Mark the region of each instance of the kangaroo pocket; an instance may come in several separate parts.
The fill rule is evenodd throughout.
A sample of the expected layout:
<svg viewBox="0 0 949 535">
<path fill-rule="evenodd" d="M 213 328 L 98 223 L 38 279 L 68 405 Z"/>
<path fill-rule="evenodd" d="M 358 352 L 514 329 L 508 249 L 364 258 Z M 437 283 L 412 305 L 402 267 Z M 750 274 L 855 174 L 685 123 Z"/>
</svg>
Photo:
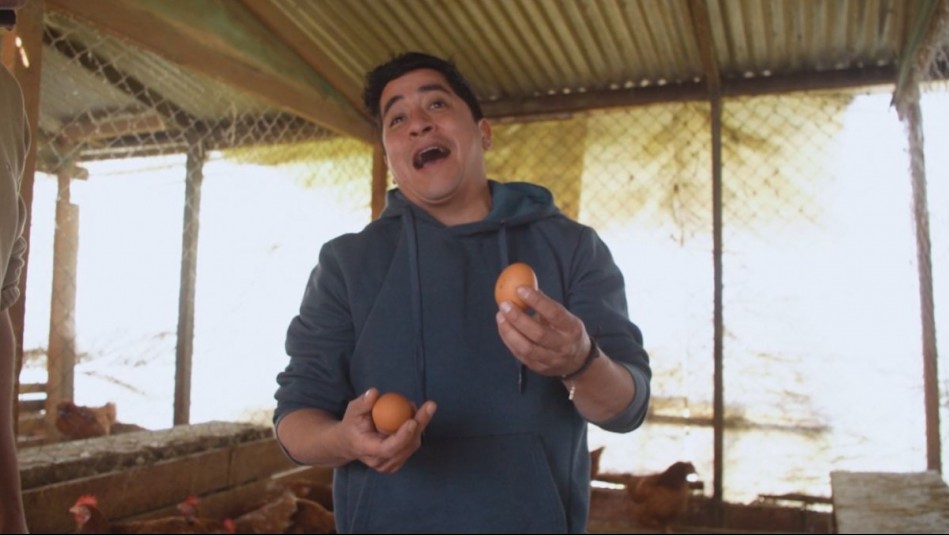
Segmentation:
<svg viewBox="0 0 949 535">
<path fill-rule="evenodd" d="M 371 472 L 353 512 L 353 532 L 474 533 L 553 533 L 566 531 L 565 511 L 539 437 L 519 434 L 483 437 L 425 438 L 422 447 L 395 475 Z"/>
</svg>

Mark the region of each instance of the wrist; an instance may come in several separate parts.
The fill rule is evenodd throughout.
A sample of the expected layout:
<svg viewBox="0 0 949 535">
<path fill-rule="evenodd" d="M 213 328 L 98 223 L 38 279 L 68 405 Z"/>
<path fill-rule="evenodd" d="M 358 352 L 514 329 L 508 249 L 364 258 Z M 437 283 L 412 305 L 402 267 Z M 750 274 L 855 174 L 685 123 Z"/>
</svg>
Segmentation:
<svg viewBox="0 0 949 535">
<path fill-rule="evenodd" d="M 578 378 L 586 372 L 594 361 L 600 354 L 600 350 L 595 339 L 591 336 L 589 336 L 590 346 L 590 350 L 579 368 L 572 372 L 561 376 L 561 381 L 572 381 Z"/>
</svg>

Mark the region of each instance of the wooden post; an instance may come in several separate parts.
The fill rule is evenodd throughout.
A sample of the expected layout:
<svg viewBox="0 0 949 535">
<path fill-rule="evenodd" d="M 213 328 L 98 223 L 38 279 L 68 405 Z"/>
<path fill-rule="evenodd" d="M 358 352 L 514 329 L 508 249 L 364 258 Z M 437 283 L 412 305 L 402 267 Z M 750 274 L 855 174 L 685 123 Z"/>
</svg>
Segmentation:
<svg viewBox="0 0 949 535">
<path fill-rule="evenodd" d="M 385 207 L 385 198 L 388 185 L 387 178 L 388 167 L 385 160 L 384 153 L 381 143 L 374 144 L 373 157 L 371 195 L 371 216 L 373 220 L 377 219 Z"/>
<path fill-rule="evenodd" d="M 723 264 L 722 260 L 723 248 L 722 183 L 722 149 L 721 128 L 723 105 L 721 97 L 717 95 L 711 99 L 712 151 L 712 200 L 713 222 L 713 301 L 714 311 L 713 344 L 714 371 L 713 412 L 714 435 L 713 504 L 717 521 L 721 527 L 724 520 L 723 516 L 724 416 L 724 382 L 723 361 L 724 357 L 723 282 Z"/>
<path fill-rule="evenodd" d="M 187 425 L 190 421 L 190 400 L 194 330 L 194 308 L 201 197 L 201 188 L 203 180 L 203 166 L 206 158 L 205 149 L 201 141 L 192 141 L 187 155 L 186 172 L 186 186 L 182 238 L 182 251 L 177 338 L 174 407 L 173 425 Z"/>
<path fill-rule="evenodd" d="M 924 394 L 926 421 L 927 469 L 941 473 L 940 400 L 938 380 L 938 351 L 937 347 L 934 304 L 934 293 L 929 222 L 922 112 L 919 101 L 919 88 L 915 81 L 904 89 L 903 99 L 899 104 L 901 118 L 906 122 L 910 158 L 917 254 L 922 338 Z"/>
<path fill-rule="evenodd" d="M 50 432 L 54 432 L 57 406 L 62 400 L 74 400 L 74 370 L 76 358 L 75 306 L 76 302 L 79 229 L 79 207 L 70 202 L 70 188 L 71 178 L 69 169 L 63 169 L 57 172 L 58 184 L 58 193 L 56 202 L 52 290 L 47 358 L 46 418 Z"/>
</svg>

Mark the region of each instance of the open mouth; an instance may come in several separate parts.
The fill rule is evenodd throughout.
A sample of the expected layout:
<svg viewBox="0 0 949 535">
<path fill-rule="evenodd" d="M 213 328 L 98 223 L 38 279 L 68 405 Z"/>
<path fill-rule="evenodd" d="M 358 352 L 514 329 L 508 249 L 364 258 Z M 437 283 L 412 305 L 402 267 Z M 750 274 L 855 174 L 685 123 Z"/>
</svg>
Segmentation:
<svg viewBox="0 0 949 535">
<path fill-rule="evenodd" d="M 444 159 L 451 153 L 447 148 L 439 146 L 430 146 L 416 153 L 412 162 L 415 169 L 421 169 L 426 165 L 430 163 Z"/>
</svg>

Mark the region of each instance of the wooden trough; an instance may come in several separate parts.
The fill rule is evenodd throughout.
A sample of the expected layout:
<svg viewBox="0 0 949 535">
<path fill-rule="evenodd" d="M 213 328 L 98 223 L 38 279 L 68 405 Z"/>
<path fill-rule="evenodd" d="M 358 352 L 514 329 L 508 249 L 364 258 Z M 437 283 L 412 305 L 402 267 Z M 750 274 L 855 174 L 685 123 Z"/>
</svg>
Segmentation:
<svg viewBox="0 0 949 535">
<path fill-rule="evenodd" d="M 111 520 L 132 520 L 176 514 L 175 505 L 192 494 L 202 498 L 201 515 L 220 518 L 237 516 L 266 495 L 268 486 L 277 480 L 302 477 L 319 482 L 331 482 L 331 470 L 296 466 L 287 459 L 277 444 L 271 428 L 245 423 L 211 422 L 203 424 L 180 426 L 158 431 L 145 431 L 24 448 L 20 455 L 21 473 L 28 524 L 33 533 L 72 533 L 76 527 L 68 510 L 81 494 L 94 494 L 98 499 L 102 510 Z M 805 502 L 796 507 L 767 504 L 741 505 L 725 504 L 722 522 L 716 522 L 711 500 L 697 493 L 692 496 L 689 508 L 673 529 L 677 532 L 768 532 L 827 533 L 832 531 L 831 513 L 811 510 Z M 593 487 L 588 531 L 592 533 L 650 532 L 630 519 L 626 492 L 620 488 L 601 488 Z"/>
<path fill-rule="evenodd" d="M 765 502 L 749 504 L 723 503 L 720 520 L 712 499 L 700 494 L 693 494 L 685 511 L 671 527 L 673 533 L 833 533 L 833 521 L 831 512 L 817 510 L 810 504 L 803 502 L 792 505 Z M 594 487 L 591 491 L 591 508 L 588 533 L 657 533 L 656 529 L 638 524 L 632 519 L 629 508 L 630 502 L 625 489 Z"/>
<path fill-rule="evenodd" d="M 192 494 L 202 498 L 202 514 L 219 518 L 235 516 L 265 495 L 267 486 L 277 479 L 302 476 L 326 482 L 331 480 L 331 471 L 297 466 L 287 459 L 277 444 L 270 427 L 241 423 L 212 422 L 203 424 L 178 426 L 166 430 L 138 432 L 52 444 L 23 449 L 20 455 L 21 474 L 27 522 L 32 533 L 73 533 L 76 527 L 68 510 L 80 495 L 91 494 L 96 496 L 104 513 L 112 520 L 140 519 L 175 514 L 175 505 Z"/>
</svg>

